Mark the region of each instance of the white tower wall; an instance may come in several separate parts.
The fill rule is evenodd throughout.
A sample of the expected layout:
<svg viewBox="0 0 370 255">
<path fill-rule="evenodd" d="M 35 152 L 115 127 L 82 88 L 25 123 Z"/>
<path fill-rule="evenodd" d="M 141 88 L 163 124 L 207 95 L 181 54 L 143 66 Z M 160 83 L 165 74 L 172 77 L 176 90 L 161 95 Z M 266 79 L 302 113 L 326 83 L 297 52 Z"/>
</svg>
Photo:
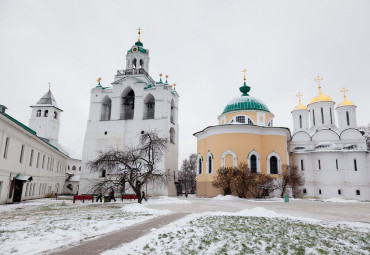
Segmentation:
<svg viewBox="0 0 370 255">
<path fill-rule="evenodd" d="M 301 131 L 308 131 L 309 127 L 309 111 L 306 109 L 302 109 L 300 110 L 296 110 L 292 111 L 293 121 L 294 130 L 293 133 L 295 133 Z"/>
<path fill-rule="evenodd" d="M 337 109 L 339 129 L 342 130 L 349 128 L 357 128 L 356 111 L 356 107 L 355 105 L 351 105 L 349 106 L 341 106 L 337 107 Z"/>
<path fill-rule="evenodd" d="M 308 106 L 310 113 L 310 118 L 311 128 L 315 128 L 314 129 L 322 127 L 335 127 L 335 121 L 334 102 L 328 102 L 324 101 L 326 102 L 316 102 L 308 105 Z"/>
</svg>

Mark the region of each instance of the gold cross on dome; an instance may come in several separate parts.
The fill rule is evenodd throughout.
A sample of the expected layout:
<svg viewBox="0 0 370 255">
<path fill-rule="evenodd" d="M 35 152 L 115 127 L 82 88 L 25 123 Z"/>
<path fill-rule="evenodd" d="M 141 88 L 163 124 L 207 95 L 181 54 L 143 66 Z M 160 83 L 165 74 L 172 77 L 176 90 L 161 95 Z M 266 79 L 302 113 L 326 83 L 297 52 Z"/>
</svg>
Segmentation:
<svg viewBox="0 0 370 255">
<path fill-rule="evenodd" d="M 242 71 L 244 74 L 244 81 L 246 81 L 246 71 L 248 70 L 244 69 Z"/>
<path fill-rule="evenodd" d="M 97 80 L 99 84 L 101 80 L 101 79 L 100 76 Z"/>
<path fill-rule="evenodd" d="M 346 98 L 346 92 L 350 91 L 344 87 L 343 88 L 343 89 L 339 91 L 342 92 L 344 94 L 344 98 Z"/>
<path fill-rule="evenodd" d="M 301 97 L 304 95 L 300 93 L 302 92 L 298 92 L 298 94 L 296 95 L 299 99 L 299 103 L 301 103 Z"/>
<path fill-rule="evenodd" d="M 140 36 L 142 28 L 141 30 L 140 26 L 137 30 L 138 30 L 138 41 L 140 41 Z"/>
<path fill-rule="evenodd" d="M 316 82 L 318 82 L 318 88 L 321 89 L 321 87 L 320 82 L 324 79 L 318 75 L 317 76 L 315 79 Z"/>
</svg>

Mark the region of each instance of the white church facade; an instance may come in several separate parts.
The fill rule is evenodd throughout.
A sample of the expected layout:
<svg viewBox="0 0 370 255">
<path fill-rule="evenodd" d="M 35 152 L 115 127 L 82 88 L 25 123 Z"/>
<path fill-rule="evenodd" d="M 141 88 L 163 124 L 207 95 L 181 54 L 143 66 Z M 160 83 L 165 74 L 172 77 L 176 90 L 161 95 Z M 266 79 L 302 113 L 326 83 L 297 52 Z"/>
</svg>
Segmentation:
<svg viewBox="0 0 370 255">
<path fill-rule="evenodd" d="M 323 79 L 318 76 L 315 80 L 319 82 L 319 93 L 316 97 L 312 98 L 307 106 L 303 105 L 300 98 L 298 106 L 294 108 L 292 112 L 294 128 L 289 146 L 289 151 L 292 164 L 297 165 L 304 175 L 305 181 L 303 189 L 303 193 L 305 197 L 331 198 L 336 198 L 362 200 L 370 200 L 370 159 L 369 152 L 366 145 L 366 139 L 357 127 L 356 114 L 356 106 L 350 101 L 348 101 L 344 90 L 344 100 L 335 107 L 335 102 L 321 91 L 320 81 Z M 338 127 L 336 124 L 336 115 L 337 117 Z"/>
<path fill-rule="evenodd" d="M 99 151 L 104 151 L 110 148 L 117 148 L 121 149 L 131 145 L 138 145 L 139 134 L 143 131 L 156 131 L 160 137 L 168 138 L 168 148 L 161 161 L 157 166 L 157 170 L 169 176 L 166 185 L 150 184 L 144 188 L 148 195 L 176 195 L 175 182 L 177 178 L 179 134 L 178 115 L 178 104 L 179 96 L 175 89 L 175 83 L 172 87 L 167 80 L 155 82 L 149 74 L 149 50 L 144 48 L 140 38 L 126 53 L 126 70 L 118 70 L 110 87 L 104 87 L 98 79 L 98 85 L 91 90 L 89 118 L 87 124 L 84 142 L 82 160 L 82 173 L 80 183 L 80 193 L 91 192 L 91 186 L 102 178 L 109 178 L 103 169 L 99 172 L 90 172 L 86 165 L 89 161 L 96 159 Z"/>
</svg>

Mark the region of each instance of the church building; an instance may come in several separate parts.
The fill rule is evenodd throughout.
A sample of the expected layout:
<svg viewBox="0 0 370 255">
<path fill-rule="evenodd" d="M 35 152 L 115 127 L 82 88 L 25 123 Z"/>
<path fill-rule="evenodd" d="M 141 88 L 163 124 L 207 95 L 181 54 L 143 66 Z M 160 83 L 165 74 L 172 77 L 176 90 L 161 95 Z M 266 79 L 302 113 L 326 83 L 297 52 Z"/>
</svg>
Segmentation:
<svg viewBox="0 0 370 255">
<path fill-rule="evenodd" d="M 332 98 L 322 92 L 320 83 L 323 79 L 319 76 L 314 80 L 318 82 L 318 95 L 312 98 L 307 106 L 303 105 L 300 98 L 299 98 L 299 105 L 294 108 L 292 112 L 294 128 L 291 141 L 289 143 L 289 152 L 291 156 L 291 163 L 297 166 L 304 173 L 305 183 L 303 191 L 305 197 L 331 198 L 335 197 L 345 199 L 370 200 L 370 159 L 366 144 L 366 139 L 357 127 L 356 112 L 356 105 L 347 99 L 346 95 L 347 89 L 340 90 L 344 93 L 343 101 L 335 107 L 335 103 Z M 336 114 L 338 119 L 338 127 L 336 124 Z M 298 94 L 299 97 L 303 95 Z"/>
<path fill-rule="evenodd" d="M 252 172 L 264 173 L 276 178 L 282 173 L 282 165 L 289 163 L 288 144 L 290 137 L 290 132 L 288 128 L 273 126 L 273 120 L 274 116 L 265 103 L 259 99 L 249 95 L 250 87 L 246 85 L 245 70 L 244 71 L 244 83 L 240 90 L 242 95 L 231 100 L 225 107 L 218 119 L 219 124 L 215 126 L 210 126 L 194 134 L 197 139 L 197 197 L 213 197 L 223 193 L 211 185 L 217 170 L 221 167 L 236 167 L 239 163 L 244 162 L 248 164 Z"/>
<path fill-rule="evenodd" d="M 97 158 L 98 152 L 113 148 L 123 149 L 130 145 L 138 145 L 139 134 L 143 131 L 156 131 L 160 137 L 168 138 L 168 147 L 161 162 L 157 166 L 159 173 L 169 176 L 166 184 L 150 183 L 144 188 L 148 195 L 177 195 L 175 184 L 177 178 L 179 134 L 178 115 L 178 104 L 179 96 L 175 88 L 175 83 L 171 86 L 168 82 L 168 75 L 165 81 L 160 80 L 156 83 L 149 74 L 149 50 L 145 48 L 140 39 L 140 29 L 139 32 L 139 40 L 127 51 L 125 64 L 126 70 L 118 70 L 110 87 L 103 86 L 99 78 L 98 85 L 91 90 L 89 119 L 87 125 L 84 142 L 82 161 L 82 175 L 80 181 L 80 193 L 89 192 L 92 185 L 103 178 L 108 178 L 105 168 L 97 173 L 91 173 L 87 167 L 86 163 Z"/>
</svg>

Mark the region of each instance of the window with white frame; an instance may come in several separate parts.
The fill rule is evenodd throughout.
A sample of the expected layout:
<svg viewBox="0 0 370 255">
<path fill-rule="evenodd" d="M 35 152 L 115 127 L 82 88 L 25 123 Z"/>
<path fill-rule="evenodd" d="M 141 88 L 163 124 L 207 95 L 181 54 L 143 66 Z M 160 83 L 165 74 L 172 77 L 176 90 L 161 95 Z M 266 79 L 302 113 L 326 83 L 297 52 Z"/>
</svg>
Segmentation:
<svg viewBox="0 0 370 255">
<path fill-rule="evenodd" d="M 236 116 L 236 122 L 239 123 L 245 123 L 245 116 Z"/>
<path fill-rule="evenodd" d="M 207 164 L 206 163 L 207 170 L 206 168 L 207 173 L 213 173 L 213 157 L 212 153 L 208 152 L 207 157 L 207 162 L 206 160 Z"/>
</svg>

